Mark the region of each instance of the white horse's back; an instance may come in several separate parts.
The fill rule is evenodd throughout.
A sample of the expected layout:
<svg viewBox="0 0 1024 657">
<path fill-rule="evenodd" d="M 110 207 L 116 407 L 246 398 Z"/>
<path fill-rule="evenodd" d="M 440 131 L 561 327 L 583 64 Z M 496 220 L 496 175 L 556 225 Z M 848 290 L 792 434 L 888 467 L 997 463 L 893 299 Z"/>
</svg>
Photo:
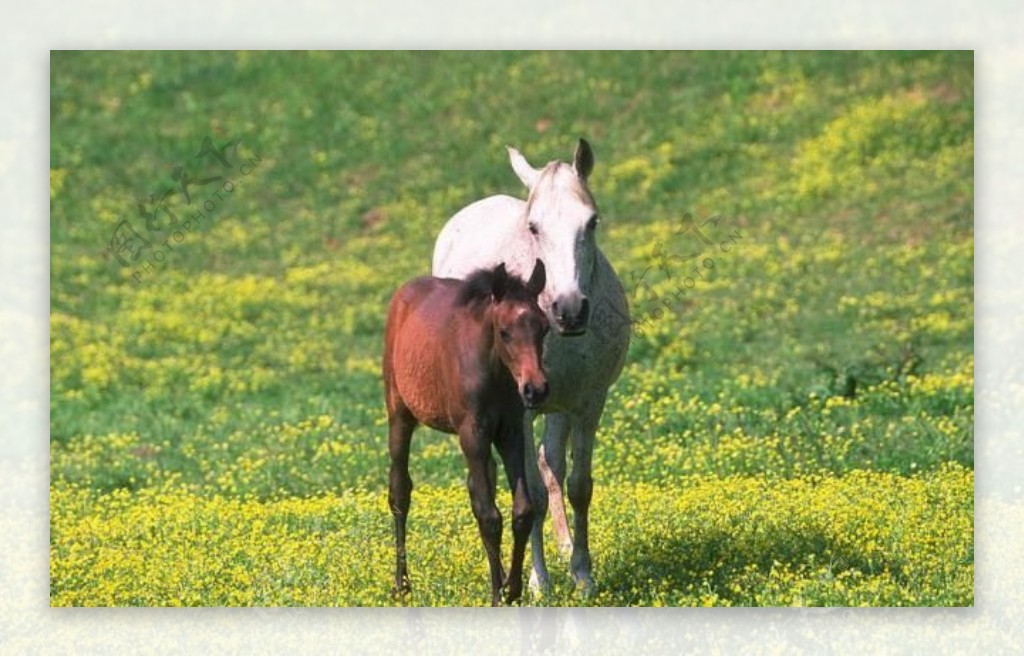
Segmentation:
<svg viewBox="0 0 1024 657">
<path fill-rule="evenodd" d="M 438 237 L 433 254 L 432 275 L 438 277 L 463 278 L 477 268 L 491 268 L 505 261 L 508 272 L 519 277 L 529 276 L 533 262 L 526 263 L 526 254 L 513 254 L 509 252 L 508 245 L 517 243 L 516 235 L 525 205 L 525 201 L 506 195 L 495 195 L 477 201 L 467 206 L 454 215 L 445 225 Z M 467 248 L 476 254 L 472 259 L 464 257 Z"/>
</svg>

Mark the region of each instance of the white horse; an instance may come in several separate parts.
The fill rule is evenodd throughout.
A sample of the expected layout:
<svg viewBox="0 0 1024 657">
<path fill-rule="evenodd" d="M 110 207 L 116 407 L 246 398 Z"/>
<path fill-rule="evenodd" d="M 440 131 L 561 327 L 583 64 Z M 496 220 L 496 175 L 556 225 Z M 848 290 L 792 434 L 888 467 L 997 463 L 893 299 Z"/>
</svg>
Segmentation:
<svg viewBox="0 0 1024 657">
<path fill-rule="evenodd" d="M 503 195 L 487 197 L 462 209 L 447 222 L 436 241 L 433 258 L 433 276 L 463 278 L 478 268 L 488 268 L 504 262 L 509 273 L 527 278 L 538 258 L 546 265 L 547 283 L 538 300 L 553 328 L 545 342 L 544 363 L 550 386 L 549 398 L 539 412 L 546 414 L 543 444 L 535 451 L 532 426 L 536 411 L 526 412 L 527 479 L 536 514 L 531 534 L 532 566 L 530 585 L 537 592 L 549 591 L 550 581 L 544 558 L 542 532 L 545 515 L 550 505 L 558 545 L 563 554 L 570 555 L 570 572 L 586 595 L 594 589 L 588 541 L 588 512 L 592 494 L 592 457 L 595 435 L 610 387 L 621 373 L 629 340 L 630 326 L 625 292 L 613 268 L 597 246 L 598 212 L 586 182 L 595 162 L 589 143 L 580 139 L 572 164 L 554 161 L 537 170 L 514 148 L 508 148 L 512 168 L 528 189 L 527 201 Z M 574 532 L 570 536 L 563 499 L 567 441 L 572 453 L 572 469 L 568 483 L 568 496 L 574 510 Z"/>
</svg>

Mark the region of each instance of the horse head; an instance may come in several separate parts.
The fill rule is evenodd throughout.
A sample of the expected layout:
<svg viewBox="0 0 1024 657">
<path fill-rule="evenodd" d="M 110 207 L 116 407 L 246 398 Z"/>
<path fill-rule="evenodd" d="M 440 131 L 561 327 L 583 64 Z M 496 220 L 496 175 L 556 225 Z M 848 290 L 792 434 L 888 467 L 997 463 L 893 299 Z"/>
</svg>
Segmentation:
<svg viewBox="0 0 1024 657">
<path fill-rule="evenodd" d="M 595 235 L 598 219 L 597 207 L 587 185 L 587 179 L 593 168 L 594 156 L 590 145 L 581 138 L 571 164 L 554 161 L 539 169 L 532 167 L 518 150 L 508 147 L 512 168 L 529 190 L 524 216 L 524 228 L 529 234 L 533 257 L 544 262 L 547 269 L 547 283 L 540 297 L 540 303 L 553 327 L 562 335 L 579 335 L 585 333 L 589 317 L 588 293 L 597 258 Z"/>
</svg>

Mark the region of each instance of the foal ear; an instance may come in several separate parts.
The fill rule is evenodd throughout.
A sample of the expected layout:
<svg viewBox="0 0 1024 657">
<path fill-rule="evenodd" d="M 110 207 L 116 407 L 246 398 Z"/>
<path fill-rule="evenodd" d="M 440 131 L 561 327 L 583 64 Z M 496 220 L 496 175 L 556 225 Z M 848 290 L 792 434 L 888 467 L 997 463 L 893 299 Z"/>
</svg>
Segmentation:
<svg viewBox="0 0 1024 657">
<path fill-rule="evenodd" d="M 535 262 L 535 266 L 526 287 L 531 296 L 537 297 L 544 288 L 546 281 L 546 271 L 545 266 L 542 260 L 538 259 Z"/>
<path fill-rule="evenodd" d="M 588 142 L 584 139 L 580 138 L 574 155 L 573 164 L 574 169 L 580 178 L 586 181 L 593 169 L 595 161 L 594 154 Z"/>
<path fill-rule="evenodd" d="M 539 176 L 540 172 L 529 164 L 523 155 L 518 150 L 511 146 L 507 146 L 509 156 L 511 165 L 515 173 L 527 188 L 531 190 Z"/>
<path fill-rule="evenodd" d="M 500 263 L 493 271 L 491 292 L 494 303 L 500 303 L 506 293 L 508 285 L 508 275 L 504 263 Z"/>
</svg>

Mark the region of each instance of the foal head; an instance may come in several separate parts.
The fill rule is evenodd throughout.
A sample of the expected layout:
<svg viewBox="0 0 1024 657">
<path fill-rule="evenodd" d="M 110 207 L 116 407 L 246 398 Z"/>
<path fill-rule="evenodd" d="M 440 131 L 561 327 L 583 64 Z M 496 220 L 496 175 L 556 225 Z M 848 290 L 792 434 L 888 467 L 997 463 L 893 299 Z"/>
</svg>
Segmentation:
<svg viewBox="0 0 1024 657">
<path fill-rule="evenodd" d="M 460 299 L 463 304 L 479 304 L 490 321 L 492 351 L 513 377 L 522 400 L 528 408 L 535 408 L 543 402 L 548 393 L 547 378 L 542 366 L 543 340 L 549 329 L 548 321 L 536 299 L 545 286 L 545 265 L 538 259 L 529 280 L 524 284 L 520 279 L 509 276 L 503 263 L 492 270 L 479 270 L 467 278 Z"/>
</svg>

